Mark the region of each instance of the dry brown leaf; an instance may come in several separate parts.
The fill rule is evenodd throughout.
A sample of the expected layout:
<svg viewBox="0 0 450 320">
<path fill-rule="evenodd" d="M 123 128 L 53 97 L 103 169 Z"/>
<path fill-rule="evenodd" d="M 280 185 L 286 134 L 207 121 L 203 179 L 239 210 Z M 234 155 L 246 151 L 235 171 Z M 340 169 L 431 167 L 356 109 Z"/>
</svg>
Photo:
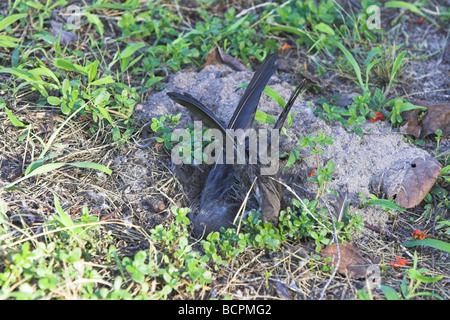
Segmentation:
<svg viewBox="0 0 450 320">
<path fill-rule="evenodd" d="M 250 71 L 236 59 L 232 57 L 226 53 L 220 48 L 219 47 L 215 47 L 209 52 L 205 58 L 206 62 L 202 65 L 201 69 L 202 69 L 208 65 L 211 65 L 224 64 L 232 68 L 233 70 L 238 71 Z"/>
<path fill-rule="evenodd" d="M 436 160 L 429 156 L 415 158 L 410 162 L 404 162 L 398 163 L 392 167 L 386 172 L 384 180 L 382 182 L 382 191 L 386 194 L 388 198 L 395 196 L 395 203 L 405 208 L 412 208 L 418 205 L 422 201 L 434 184 L 442 171 L 442 165 Z"/>
<path fill-rule="evenodd" d="M 358 248 L 357 248 L 351 243 L 339 244 L 339 246 L 341 259 L 337 270 L 340 274 L 347 275 L 352 278 L 359 279 L 368 276 L 368 267 L 372 265 L 372 263 L 363 258 Z M 332 264 L 335 266 L 337 261 L 337 253 L 336 246 L 334 243 L 321 250 L 322 257 L 331 257 Z"/>
<path fill-rule="evenodd" d="M 403 113 L 402 114 L 402 118 L 406 120 L 404 124 L 400 127 L 399 131 L 404 134 L 410 134 L 414 136 L 416 138 L 420 138 L 420 134 L 422 129 L 418 122 L 418 118 L 419 112 L 422 110 L 416 109 L 412 110 L 410 110 Z"/>
<path fill-rule="evenodd" d="M 422 121 L 422 125 L 421 138 L 423 138 L 430 134 L 434 134 L 437 129 L 441 129 L 443 133 L 441 134 L 444 136 L 450 135 L 450 103 L 444 103 L 442 104 L 435 104 L 427 106 L 428 108 L 427 113 Z"/>
<path fill-rule="evenodd" d="M 412 103 L 419 106 L 423 106 L 428 108 L 425 115 L 421 121 L 417 120 L 421 110 L 417 109 L 402 113 L 402 118 L 407 120 L 400 128 L 400 132 L 413 135 L 414 137 L 422 139 L 431 134 L 434 134 L 439 128 L 443 131 L 442 135 L 446 136 L 450 135 L 450 104 L 448 103 L 431 104 L 424 101 L 413 101 Z"/>
</svg>

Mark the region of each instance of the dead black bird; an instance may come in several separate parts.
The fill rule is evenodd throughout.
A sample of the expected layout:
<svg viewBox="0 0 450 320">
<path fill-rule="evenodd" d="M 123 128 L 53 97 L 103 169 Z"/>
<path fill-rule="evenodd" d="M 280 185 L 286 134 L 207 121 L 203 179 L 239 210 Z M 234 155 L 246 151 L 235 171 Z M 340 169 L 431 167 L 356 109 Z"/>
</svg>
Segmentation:
<svg viewBox="0 0 450 320">
<path fill-rule="evenodd" d="M 248 177 L 257 177 L 255 188 L 256 195 L 262 215 L 262 220 L 277 225 L 280 210 L 281 194 L 281 186 L 276 180 L 276 175 L 266 175 L 261 173 L 262 165 L 258 162 L 254 164 L 243 165 L 229 164 L 215 164 L 209 173 L 201 196 L 200 209 L 193 219 L 194 234 L 198 236 L 205 236 L 214 231 L 219 231 L 221 227 L 228 228 L 234 227 L 233 221 L 240 206 L 238 202 L 232 201 L 236 193 L 236 185 L 242 180 L 242 176 L 247 174 Z M 267 57 L 254 75 L 247 87 L 227 127 L 223 121 L 219 119 L 203 104 L 187 93 L 182 94 L 169 91 L 168 96 L 174 101 L 185 107 L 195 116 L 204 122 L 207 127 L 220 130 L 225 137 L 228 133 L 227 129 L 247 129 L 252 127 L 257 107 L 262 93 L 268 82 L 277 69 L 277 53 Z M 305 84 L 305 80 L 294 91 L 273 128 L 280 131 L 294 102 Z"/>
</svg>

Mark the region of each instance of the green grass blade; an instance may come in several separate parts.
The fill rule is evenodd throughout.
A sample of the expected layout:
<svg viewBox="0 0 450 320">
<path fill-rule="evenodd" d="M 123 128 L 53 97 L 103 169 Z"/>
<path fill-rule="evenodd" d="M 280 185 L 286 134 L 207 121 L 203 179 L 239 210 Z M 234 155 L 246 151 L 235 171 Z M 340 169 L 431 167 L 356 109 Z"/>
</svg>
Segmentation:
<svg viewBox="0 0 450 320">
<path fill-rule="evenodd" d="M 24 14 L 14 14 L 7 17 L 0 21 L 0 31 L 4 29 L 16 21 L 27 16 L 27 13 L 22 13 Z"/>
<path fill-rule="evenodd" d="M 276 124 L 276 119 L 271 115 L 265 113 L 259 110 L 256 110 L 255 116 L 255 120 L 261 122 L 273 125 Z"/>
<path fill-rule="evenodd" d="M 380 285 L 380 287 L 387 300 L 402 300 L 402 299 L 394 289 L 388 286 L 384 285 Z"/>
<path fill-rule="evenodd" d="M 420 270 L 410 269 L 406 271 L 408 272 L 407 273 L 410 278 L 416 280 L 426 283 L 431 283 L 439 281 L 444 277 L 442 276 L 430 277 L 422 275 L 422 273 Z"/>
<path fill-rule="evenodd" d="M 289 170 L 292 165 L 296 162 L 299 157 L 299 152 L 297 150 L 293 149 L 292 149 L 289 155 L 289 157 L 287 162 L 284 168 L 284 170 Z"/>
<path fill-rule="evenodd" d="M 88 85 L 98 85 L 96 86 L 102 85 L 114 83 L 114 80 L 110 75 L 105 77 L 92 82 Z"/>
<path fill-rule="evenodd" d="M 74 163 L 67 163 L 67 165 L 69 165 L 81 168 L 88 168 L 102 171 L 111 176 L 112 170 L 105 166 L 100 164 L 88 162 L 76 162 Z"/>
<path fill-rule="evenodd" d="M 73 221 L 72 220 L 62 208 L 59 201 L 59 200 L 55 193 L 54 195 L 54 199 L 55 207 L 59 216 L 57 220 L 65 227 L 70 227 L 74 225 Z"/>
<path fill-rule="evenodd" d="M 266 86 L 263 92 L 271 98 L 276 102 L 284 109 L 284 108 L 286 104 L 282 97 L 273 89 L 267 86 Z"/>
<path fill-rule="evenodd" d="M 368 88 L 369 80 L 369 74 L 371 69 L 382 60 L 382 58 L 378 58 L 376 59 L 370 63 L 369 64 L 366 69 L 366 76 L 365 83 L 365 87 Z"/>
<path fill-rule="evenodd" d="M 88 83 L 89 83 L 93 82 L 97 75 L 98 63 L 99 63 L 98 60 L 95 60 L 90 66 L 89 64 L 88 71 Z"/>
<path fill-rule="evenodd" d="M 297 35 L 299 36 L 303 36 L 305 35 L 309 37 L 306 32 L 298 28 L 296 28 L 289 26 L 277 24 L 272 24 L 268 26 L 269 30 L 269 31 L 275 33 L 280 32 L 284 32 Z"/>
<path fill-rule="evenodd" d="M 103 23 L 101 21 L 97 15 L 92 14 L 86 10 L 83 10 L 90 23 L 94 24 L 101 37 L 103 37 L 104 29 Z"/>
<path fill-rule="evenodd" d="M 324 23 L 320 23 L 316 25 L 315 24 L 314 28 L 319 31 L 323 33 L 328 34 L 330 36 L 334 36 L 335 34 L 334 30 L 328 25 Z"/>
<path fill-rule="evenodd" d="M 81 73 L 83 75 L 88 76 L 88 71 L 83 67 L 68 60 L 60 58 L 58 58 L 54 60 L 54 66 L 58 67 L 59 68 L 64 69 L 69 71 L 73 71 Z"/>
<path fill-rule="evenodd" d="M 231 25 L 226 28 L 223 33 L 225 35 L 226 35 L 233 32 L 234 31 L 247 19 L 248 15 L 248 14 L 242 17 Z"/>
<path fill-rule="evenodd" d="M 23 123 L 17 118 L 14 115 L 6 106 L 5 109 L 5 110 L 8 117 L 12 123 L 15 127 L 26 127 L 28 126 Z"/>
<path fill-rule="evenodd" d="M 55 164 L 51 164 L 43 165 L 30 172 L 30 174 L 18 179 L 7 185 L 2 187 L 2 189 L 7 189 L 22 181 L 38 174 L 46 173 L 59 168 L 65 165 L 65 163 L 53 163 Z"/>
<path fill-rule="evenodd" d="M 58 78 L 56 76 L 50 69 L 43 67 L 39 67 L 41 68 L 36 68 L 32 70 L 29 70 L 30 74 L 37 75 L 41 75 L 45 76 L 54 80 L 56 84 L 60 87 L 61 85 Z"/>
<path fill-rule="evenodd" d="M 404 212 L 405 210 L 404 208 L 396 204 L 389 200 L 385 199 L 371 199 L 365 202 L 366 205 L 376 205 L 387 209 L 401 211 L 399 212 Z"/>
<path fill-rule="evenodd" d="M 123 59 L 129 57 L 135 53 L 138 50 L 146 46 L 146 44 L 144 43 L 136 43 L 134 44 L 130 44 L 119 54 L 120 59 Z"/>
<path fill-rule="evenodd" d="M 3 68 L 5 69 L 0 69 L 0 73 L 8 73 L 20 79 L 25 81 L 26 83 L 30 84 L 37 90 L 45 97 L 48 97 L 48 93 L 44 87 L 44 85 L 50 85 L 42 80 L 38 75 L 33 74 L 27 70 L 16 68 Z"/>
<path fill-rule="evenodd" d="M 343 52 L 347 60 L 353 68 L 358 80 L 360 88 L 364 91 L 365 91 L 365 89 L 361 74 L 361 71 L 359 66 L 357 62 L 354 58 L 352 54 L 340 43 L 336 41 L 335 40 L 335 45 Z"/>
<path fill-rule="evenodd" d="M 97 108 L 100 112 L 103 117 L 112 125 L 113 125 L 113 123 L 109 113 L 106 108 L 104 108 L 99 105 L 97 105 Z"/>
<path fill-rule="evenodd" d="M 413 4 L 403 1 L 390 1 L 385 3 L 385 7 L 388 8 L 401 8 L 410 10 L 410 11 L 425 17 L 425 15 L 418 7 Z"/>
<path fill-rule="evenodd" d="M 24 175 L 26 176 L 36 169 L 41 166 L 47 161 L 56 157 L 57 157 L 57 154 L 52 152 L 51 152 L 43 158 L 32 162 L 30 164 L 25 171 Z"/>
<path fill-rule="evenodd" d="M 13 37 L 4 35 L 0 35 L 0 45 L 1 47 L 10 48 L 15 48 L 19 46 L 18 41 L 19 43 L 21 39 L 20 39 Z"/>
<path fill-rule="evenodd" d="M 273 89 L 267 86 L 266 86 L 264 90 L 263 91 L 265 94 L 271 98 L 276 102 L 284 109 L 284 108 L 286 104 L 282 97 Z M 248 83 L 244 83 L 244 84 L 235 85 L 238 87 L 244 88 L 248 87 Z"/>
<path fill-rule="evenodd" d="M 41 174 L 45 174 L 58 169 L 64 166 L 68 165 L 77 167 L 82 168 L 87 168 L 99 170 L 104 172 L 110 175 L 112 171 L 107 167 L 103 165 L 94 163 L 84 162 L 76 162 L 74 163 L 55 163 L 45 164 L 38 167 L 32 171 L 27 175 L 1 188 L 3 189 L 7 189 L 24 180 L 37 175 Z"/>
<path fill-rule="evenodd" d="M 423 239 L 423 240 L 404 242 L 403 245 L 407 247 L 414 247 L 412 246 L 422 245 L 435 248 L 444 251 L 448 253 L 450 253 L 450 243 L 445 242 L 435 239 Z"/>
<path fill-rule="evenodd" d="M 64 121 L 53 133 L 50 137 L 48 142 L 45 144 L 44 148 L 41 153 L 38 159 L 42 159 L 45 155 L 49 149 L 53 142 L 56 137 L 65 125 L 67 123 L 80 111 L 85 108 L 86 105 L 84 105 L 77 110 Z"/>
<path fill-rule="evenodd" d="M 401 65 L 403 59 L 406 53 L 406 50 L 404 50 L 398 55 L 393 65 L 392 71 L 391 74 L 391 81 L 393 80 L 397 72 Z"/>
<path fill-rule="evenodd" d="M 421 292 L 419 293 L 413 294 L 408 297 L 409 299 L 420 296 L 431 296 L 436 298 L 440 300 L 444 300 L 445 299 L 440 296 L 440 295 L 430 292 Z"/>
<path fill-rule="evenodd" d="M 385 3 L 385 7 L 390 8 L 396 8 L 407 9 L 414 13 L 415 13 L 425 18 L 429 21 L 437 28 L 441 28 L 441 26 L 433 19 L 424 14 L 416 5 L 403 1 L 390 1 Z M 442 14 L 445 15 L 445 14 L 446 13 Z"/>
</svg>

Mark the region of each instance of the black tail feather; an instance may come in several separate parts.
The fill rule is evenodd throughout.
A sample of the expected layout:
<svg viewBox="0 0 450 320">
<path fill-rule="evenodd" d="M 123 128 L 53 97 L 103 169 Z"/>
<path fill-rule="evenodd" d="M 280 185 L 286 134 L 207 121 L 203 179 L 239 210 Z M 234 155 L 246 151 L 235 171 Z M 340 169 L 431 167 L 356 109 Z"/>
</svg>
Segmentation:
<svg viewBox="0 0 450 320">
<path fill-rule="evenodd" d="M 284 124 L 285 121 L 289 112 L 293 105 L 296 99 L 301 92 L 303 88 L 304 88 L 306 83 L 306 79 L 304 79 L 297 87 L 291 95 L 283 110 L 279 116 L 276 123 L 274 127 L 274 129 L 278 129 L 280 130 Z"/>
<path fill-rule="evenodd" d="M 225 123 L 213 114 L 210 109 L 209 109 L 199 101 L 187 93 L 182 94 L 174 92 L 168 92 L 167 94 L 170 98 L 172 100 L 182 105 L 188 109 L 192 114 L 201 120 L 210 128 L 218 129 L 225 135 L 227 130 Z"/>
<path fill-rule="evenodd" d="M 240 101 L 228 125 L 228 128 L 233 129 L 244 129 L 249 127 L 252 125 L 261 94 L 271 77 L 275 72 L 278 67 L 276 63 L 278 56 L 279 55 L 276 53 L 266 58 L 262 64 L 253 76 Z"/>
</svg>

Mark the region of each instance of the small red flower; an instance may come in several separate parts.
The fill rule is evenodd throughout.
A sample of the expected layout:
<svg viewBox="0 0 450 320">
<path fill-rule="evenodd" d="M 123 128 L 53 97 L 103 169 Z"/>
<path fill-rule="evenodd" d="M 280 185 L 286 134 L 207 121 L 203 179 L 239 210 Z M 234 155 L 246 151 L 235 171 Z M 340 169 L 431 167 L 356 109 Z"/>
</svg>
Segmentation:
<svg viewBox="0 0 450 320">
<path fill-rule="evenodd" d="M 427 234 L 418 229 L 416 229 L 412 234 L 413 237 L 417 240 L 424 240 L 422 239 L 426 238 Z"/>
<path fill-rule="evenodd" d="M 379 120 L 385 121 L 384 120 L 384 116 L 381 112 L 375 111 L 376 117 L 371 119 L 371 122 L 375 122 Z"/>
<path fill-rule="evenodd" d="M 316 170 L 318 169 L 316 168 L 312 168 L 309 174 L 308 173 L 308 177 L 313 177 L 315 169 Z"/>
<path fill-rule="evenodd" d="M 424 17 L 419 18 L 416 22 L 417 23 L 421 23 L 425 20 Z"/>
<path fill-rule="evenodd" d="M 286 42 L 283 42 L 280 47 L 281 48 L 276 51 L 278 52 L 282 52 L 292 47 L 291 45 Z"/>
<path fill-rule="evenodd" d="M 404 266 L 409 263 L 409 262 L 402 259 L 398 256 L 396 256 L 397 261 L 390 261 L 390 265 L 391 264 L 395 267 Z"/>
</svg>

